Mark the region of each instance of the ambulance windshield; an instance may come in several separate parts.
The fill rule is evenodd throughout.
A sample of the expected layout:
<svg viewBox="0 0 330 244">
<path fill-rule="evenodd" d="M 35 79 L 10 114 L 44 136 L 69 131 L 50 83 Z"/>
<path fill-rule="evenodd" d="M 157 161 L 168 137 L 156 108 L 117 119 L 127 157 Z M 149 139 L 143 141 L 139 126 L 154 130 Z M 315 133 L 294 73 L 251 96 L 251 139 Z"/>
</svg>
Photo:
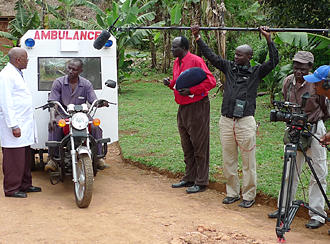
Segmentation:
<svg viewBox="0 0 330 244">
<path fill-rule="evenodd" d="M 62 76 L 66 75 L 66 67 L 69 60 L 73 59 L 73 57 L 69 58 L 70 57 L 38 57 L 38 91 L 50 91 L 54 80 Z M 79 57 L 83 62 L 83 72 L 79 75 L 90 81 L 93 85 L 94 90 L 102 89 L 101 78 L 101 57 Z"/>
</svg>

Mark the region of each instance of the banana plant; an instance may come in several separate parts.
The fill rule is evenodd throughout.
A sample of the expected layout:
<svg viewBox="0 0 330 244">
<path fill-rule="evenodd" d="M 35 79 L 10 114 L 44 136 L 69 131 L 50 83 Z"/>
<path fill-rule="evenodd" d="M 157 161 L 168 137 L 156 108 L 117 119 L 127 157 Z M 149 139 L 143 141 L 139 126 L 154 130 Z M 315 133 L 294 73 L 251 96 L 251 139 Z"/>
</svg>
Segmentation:
<svg viewBox="0 0 330 244">
<path fill-rule="evenodd" d="M 94 11 L 96 15 L 96 19 L 88 23 L 83 21 L 71 20 L 77 25 L 83 28 L 104 29 L 108 29 L 114 22 L 119 15 L 119 19 L 115 27 L 127 27 L 139 25 L 143 25 L 147 21 L 152 21 L 155 17 L 155 12 L 150 11 L 152 6 L 155 2 L 155 0 L 151 1 L 134 0 L 122 0 L 117 2 L 113 1 L 111 9 L 107 9 L 104 11 L 98 6 L 92 2 L 88 1 L 84 1 L 84 5 Z M 131 63 L 132 62 L 126 54 L 125 49 L 130 45 L 135 46 L 142 43 L 144 39 L 148 37 L 149 30 L 139 30 L 121 31 L 115 30 L 111 33 L 116 37 L 117 43 L 117 59 L 118 75 L 120 83 L 127 75 L 127 70 Z"/>
<path fill-rule="evenodd" d="M 288 64 L 281 66 L 277 65 L 267 76 L 263 78 L 261 86 L 262 85 L 270 95 L 270 102 L 271 104 L 275 97 L 276 93 L 280 92 L 283 82 L 284 78 L 292 71 L 292 64 Z M 252 59 L 250 62 L 252 67 L 253 66 L 254 66 L 258 64 L 259 63 Z"/>
<path fill-rule="evenodd" d="M 296 51 L 301 50 L 309 51 L 313 53 L 315 57 L 315 65 L 316 67 L 323 64 L 328 64 L 330 53 L 330 48 L 329 50 L 330 42 L 330 38 L 328 37 L 316 34 L 303 32 L 303 33 L 282 32 L 276 34 L 275 43 L 276 43 L 282 46 L 287 46 L 291 47 L 292 53 L 290 53 L 292 57 Z"/>
<path fill-rule="evenodd" d="M 9 39 L 13 41 L 13 46 L 16 46 L 18 44 L 18 40 L 29 30 L 38 28 L 40 25 L 40 21 L 39 16 L 37 11 L 29 6 L 26 2 L 22 0 L 18 0 L 20 1 L 17 1 L 14 8 L 16 12 L 15 19 L 9 22 L 9 32 L 6 32 L 0 31 L 0 37 L 3 37 Z"/>
<path fill-rule="evenodd" d="M 296 47 L 301 47 L 309 50 L 318 49 L 328 49 L 328 45 L 330 44 L 330 38 L 320 35 L 311 33 L 301 32 L 278 32 L 276 36 L 275 42 L 279 44 L 286 43 L 290 45 L 292 45 Z M 328 54 L 330 51 L 328 50 L 327 51 Z"/>
<path fill-rule="evenodd" d="M 9 61 L 8 55 L 4 55 L 4 54 L 1 50 L 0 53 L 0 71 L 5 67 L 7 62 Z"/>
<path fill-rule="evenodd" d="M 291 62 L 284 65 L 278 64 L 263 80 L 262 85 L 267 91 L 270 95 L 270 102 L 274 99 L 275 94 L 280 91 L 281 87 L 282 87 L 284 78 L 289 74 L 292 73 L 292 57 L 296 51 L 301 50 L 310 51 L 314 53 L 319 52 L 321 53 L 320 57 L 315 58 L 315 62 L 319 60 L 323 57 L 324 62 L 327 63 L 329 59 L 330 50 L 329 52 L 330 39 L 327 37 L 319 35 L 307 33 L 287 32 L 280 32 L 275 35 L 274 42 L 281 46 L 284 51 L 284 46 L 289 46 L 289 53 L 285 55 L 290 55 L 290 57 L 283 57 L 280 59 L 285 61 L 283 62 Z M 257 64 L 257 62 L 251 59 L 251 66 Z M 319 65 L 315 65 L 316 67 Z"/>
</svg>

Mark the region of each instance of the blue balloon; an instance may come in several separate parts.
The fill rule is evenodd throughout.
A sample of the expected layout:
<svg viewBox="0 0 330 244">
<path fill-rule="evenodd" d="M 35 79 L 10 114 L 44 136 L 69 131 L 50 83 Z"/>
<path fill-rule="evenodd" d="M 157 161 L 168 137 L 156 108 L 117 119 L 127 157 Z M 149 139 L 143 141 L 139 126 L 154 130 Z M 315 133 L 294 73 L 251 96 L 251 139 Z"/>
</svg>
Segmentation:
<svg viewBox="0 0 330 244">
<path fill-rule="evenodd" d="M 179 90 L 185 88 L 189 88 L 195 86 L 199 84 L 206 79 L 207 76 L 204 70 L 198 67 L 193 67 L 182 72 L 179 76 L 176 81 L 176 90 Z"/>
</svg>

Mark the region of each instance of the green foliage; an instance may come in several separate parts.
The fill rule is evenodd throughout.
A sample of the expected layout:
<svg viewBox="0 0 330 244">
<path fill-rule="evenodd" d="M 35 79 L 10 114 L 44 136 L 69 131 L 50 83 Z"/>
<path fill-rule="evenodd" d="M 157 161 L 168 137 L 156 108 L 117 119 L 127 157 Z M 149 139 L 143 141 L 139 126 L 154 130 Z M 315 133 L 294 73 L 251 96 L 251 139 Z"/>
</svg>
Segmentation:
<svg viewBox="0 0 330 244">
<path fill-rule="evenodd" d="M 20 0 L 16 2 L 15 7 L 16 14 L 14 19 L 9 23 L 9 33 L 7 32 L 0 32 L 0 37 L 4 37 L 14 41 L 13 44 L 16 45 L 17 41 L 29 30 L 38 28 L 40 25 L 40 21 L 38 13 L 35 9 L 32 8 L 28 5 L 22 0 Z"/>
<path fill-rule="evenodd" d="M 235 0 L 227 1 L 225 3 L 227 11 L 227 16 L 225 20 L 225 26 L 254 27 L 258 27 L 264 24 L 264 19 L 265 17 L 262 12 L 258 1 L 252 0 L 245 1 Z M 258 33 L 229 31 L 226 35 L 226 47 L 227 59 L 233 60 L 234 56 L 234 51 L 238 45 L 247 44 L 253 48 L 254 52 L 254 56 L 258 62 L 263 62 L 259 60 L 262 54 L 264 60 L 266 55 L 264 49 L 266 45 L 263 37 L 260 43 L 260 39 L 258 37 Z M 214 50 L 218 47 L 213 46 Z"/>
<path fill-rule="evenodd" d="M 259 23 L 264 20 L 265 16 L 261 15 L 259 10 L 260 8 L 260 4 L 256 1 L 251 5 L 245 5 L 246 9 L 244 10 L 239 11 L 237 17 L 236 15 L 237 20 L 241 23 L 245 23 L 251 25 L 255 25 L 258 23 Z M 247 0 L 246 2 L 248 2 Z"/>
<path fill-rule="evenodd" d="M 229 37 L 226 42 L 227 52 L 227 59 L 230 60 L 234 60 L 235 50 L 237 46 L 241 45 L 246 44 L 250 45 L 253 50 L 253 58 L 256 62 L 261 63 L 266 59 L 266 56 L 268 51 L 268 47 L 266 41 L 262 36 L 260 40 L 260 38 L 259 33 L 255 32 L 240 32 L 242 33 L 237 33 L 234 40 L 233 41 L 233 36 Z"/>
<path fill-rule="evenodd" d="M 287 43 L 298 47 L 301 46 L 307 46 L 308 44 L 308 38 L 306 33 L 292 32 L 280 32 L 275 36 L 279 39 L 276 39 L 278 44 L 281 40 L 282 42 L 283 43 Z"/>
<path fill-rule="evenodd" d="M 261 83 L 259 88 L 261 89 L 265 89 L 270 95 L 270 103 L 274 100 L 275 96 L 275 94 L 280 92 L 281 90 L 284 78 L 288 76 L 292 71 L 292 64 L 288 64 L 283 66 L 278 65 L 265 77 L 263 79 Z"/>
<path fill-rule="evenodd" d="M 4 55 L 4 54 L 1 50 L 0 52 L 0 71 L 4 68 L 9 60 L 8 55 Z"/>
<path fill-rule="evenodd" d="M 229 12 L 228 17 L 226 20 L 227 23 L 231 22 L 231 26 L 235 26 L 238 24 L 241 26 L 258 27 L 262 22 L 265 18 L 265 17 L 260 10 L 260 5 L 258 1 L 252 0 L 240 1 L 242 0 L 225 0 L 225 5 L 228 12 Z"/>
<path fill-rule="evenodd" d="M 313 52 L 315 61 L 314 62 L 314 67 L 317 67 L 321 65 L 327 64 L 329 63 L 330 49 L 329 51 L 330 42 L 330 38 L 323 36 L 315 34 L 309 33 L 300 33 L 282 32 L 277 34 L 274 40 L 280 48 L 282 59 L 283 64 L 283 59 L 287 60 L 291 63 L 292 58 L 297 51 L 302 50 Z"/>
<path fill-rule="evenodd" d="M 86 22 L 78 21 L 74 22 L 81 27 L 89 26 L 98 29 L 108 29 L 114 22 L 119 15 L 119 19 L 115 26 L 126 27 L 145 24 L 148 21 L 152 21 L 156 14 L 150 10 L 155 1 L 146 1 L 146 2 L 139 0 L 135 1 L 129 0 L 124 0 L 117 2 L 114 1 L 111 9 L 107 9 L 104 11 L 95 4 L 89 1 L 85 1 L 84 4 L 95 12 L 96 16 L 95 20 L 91 20 L 91 23 L 87 24 Z M 111 33 L 115 36 L 117 43 L 117 56 L 118 78 L 120 84 L 128 75 L 129 68 L 132 63 L 131 56 L 126 54 L 125 51 L 129 46 L 136 46 L 142 43 L 150 31 L 146 30 L 132 30 L 128 31 L 116 31 Z"/>
<path fill-rule="evenodd" d="M 58 0 L 58 4 L 54 6 L 51 5 L 45 1 L 40 0 L 36 0 L 36 4 L 37 4 L 43 8 L 45 13 L 44 19 L 43 28 L 62 29 L 68 29 L 75 28 L 77 27 L 76 22 L 80 21 L 76 19 L 74 17 L 74 12 L 75 8 L 81 6 L 85 5 L 85 0 Z"/>
<path fill-rule="evenodd" d="M 268 24 L 279 27 L 294 27 L 325 28 L 329 28 L 329 1 L 327 0 L 309 1 L 311 0 L 289 0 L 291 1 L 283 0 L 263 0 L 262 3 L 263 8 L 267 17 Z"/>
<path fill-rule="evenodd" d="M 180 24 L 182 16 L 182 5 L 179 3 L 175 5 L 174 6 L 171 10 L 170 12 L 171 18 L 171 25 L 176 25 Z"/>
<path fill-rule="evenodd" d="M 19 39 L 17 37 L 8 32 L 0 31 L 0 37 L 6 38 L 10 40 L 15 40 L 16 41 Z"/>
</svg>

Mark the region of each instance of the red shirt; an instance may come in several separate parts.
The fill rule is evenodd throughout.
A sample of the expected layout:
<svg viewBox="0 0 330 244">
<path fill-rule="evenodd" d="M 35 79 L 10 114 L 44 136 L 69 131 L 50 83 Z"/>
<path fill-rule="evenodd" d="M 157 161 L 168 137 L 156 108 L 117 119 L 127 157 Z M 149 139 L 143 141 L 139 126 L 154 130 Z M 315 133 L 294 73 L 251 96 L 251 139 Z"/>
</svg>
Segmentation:
<svg viewBox="0 0 330 244">
<path fill-rule="evenodd" d="M 174 61 L 173 70 L 173 81 L 172 79 L 169 86 L 174 92 L 175 100 L 179 105 L 189 104 L 200 100 L 207 96 L 209 91 L 216 86 L 216 81 L 214 77 L 206 65 L 204 61 L 201 57 L 192 54 L 188 51 L 184 58 L 179 61 L 179 57 Z M 199 67 L 203 69 L 208 77 L 204 81 L 197 85 L 190 88 L 190 93 L 194 95 L 193 97 L 189 96 L 181 96 L 179 92 L 176 90 L 174 88 L 177 79 L 182 72 L 193 67 Z"/>
</svg>

